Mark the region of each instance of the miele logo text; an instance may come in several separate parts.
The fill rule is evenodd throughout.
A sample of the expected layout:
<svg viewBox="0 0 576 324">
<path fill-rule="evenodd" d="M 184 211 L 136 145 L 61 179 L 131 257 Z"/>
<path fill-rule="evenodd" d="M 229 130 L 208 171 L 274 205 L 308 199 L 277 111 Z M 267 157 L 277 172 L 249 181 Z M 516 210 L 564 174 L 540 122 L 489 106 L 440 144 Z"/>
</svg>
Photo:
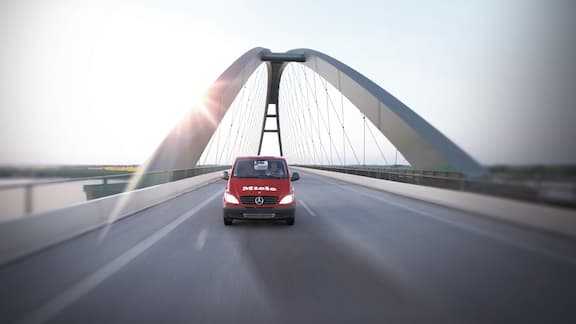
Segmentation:
<svg viewBox="0 0 576 324">
<path fill-rule="evenodd" d="M 277 191 L 277 188 L 273 187 L 265 186 L 260 187 L 256 186 L 243 186 L 242 191 Z"/>
</svg>

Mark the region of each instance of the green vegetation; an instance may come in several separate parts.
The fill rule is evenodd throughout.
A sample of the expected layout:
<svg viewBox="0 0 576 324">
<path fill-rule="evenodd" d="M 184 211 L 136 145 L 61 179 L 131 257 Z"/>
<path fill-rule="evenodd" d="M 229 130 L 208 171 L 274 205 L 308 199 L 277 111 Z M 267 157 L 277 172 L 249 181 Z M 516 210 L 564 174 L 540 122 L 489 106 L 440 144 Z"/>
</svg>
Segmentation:
<svg viewBox="0 0 576 324">
<path fill-rule="evenodd" d="M 576 181 L 576 165 L 525 165 L 521 166 L 517 165 L 493 165 L 487 167 L 494 176 L 504 176 L 513 178 L 528 179 L 551 180 L 555 180 L 559 179 Z"/>
<path fill-rule="evenodd" d="M 124 174 L 134 172 L 138 166 L 134 165 L 125 166 L 83 165 L 76 166 L 66 166 L 44 167 L 20 167 L 8 166 L 0 167 L 0 177 L 7 178 L 7 177 L 38 178 L 72 178 L 93 177 Z"/>
</svg>

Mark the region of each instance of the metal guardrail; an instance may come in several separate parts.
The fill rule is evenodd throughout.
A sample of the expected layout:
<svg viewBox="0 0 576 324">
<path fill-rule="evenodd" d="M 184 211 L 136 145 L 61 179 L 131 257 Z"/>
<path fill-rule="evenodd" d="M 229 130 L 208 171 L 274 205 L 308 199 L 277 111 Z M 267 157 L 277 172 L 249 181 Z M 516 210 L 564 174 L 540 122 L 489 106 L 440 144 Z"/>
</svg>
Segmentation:
<svg viewBox="0 0 576 324">
<path fill-rule="evenodd" d="M 573 208 L 576 208 L 576 185 L 574 182 L 571 189 L 568 192 L 567 198 L 555 198 L 544 195 L 541 186 L 529 186 L 518 182 L 513 183 L 500 181 L 492 178 L 486 178 L 472 179 L 466 178 L 460 173 L 452 172 L 406 169 L 400 169 L 385 167 L 339 166 L 315 165 L 297 165 L 303 167 L 331 171 L 387 180 L 426 186 L 448 189 L 472 192 L 527 201 L 554 205 Z"/>
<path fill-rule="evenodd" d="M 84 185 L 84 190 L 88 200 L 102 197 L 123 192 L 128 188 L 128 184 L 137 173 L 137 172 L 123 174 L 88 177 L 84 177 L 20 183 L 0 185 L 0 192 L 8 190 L 19 189 L 23 189 L 24 193 L 24 214 L 31 214 L 34 210 L 34 191 L 37 187 L 78 182 L 97 181 L 102 181 L 101 184 Z M 149 172 L 138 174 L 139 178 L 137 183 L 129 189 L 133 190 L 175 181 L 203 174 L 229 169 L 231 166 L 207 166 L 187 169 Z M 110 183 L 110 180 L 126 180 L 125 182 L 115 183 Z"/>
</svg>

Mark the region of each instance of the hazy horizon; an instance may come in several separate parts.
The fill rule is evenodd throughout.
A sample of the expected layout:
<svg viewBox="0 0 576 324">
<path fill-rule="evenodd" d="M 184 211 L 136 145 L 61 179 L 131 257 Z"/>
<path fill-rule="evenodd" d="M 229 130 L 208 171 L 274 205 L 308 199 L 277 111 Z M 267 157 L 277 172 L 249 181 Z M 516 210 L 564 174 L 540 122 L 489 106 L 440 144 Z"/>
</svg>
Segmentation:
<svg viewBox="0 0 576 324">
<path fill-rule="evenodd" d="M 0 3 L 0 137 L 0 165 L 48 165 L 71 164 L 127 165 L 143 163 L 170 130 L 220 74 L 238 57 L 251 48 L 262 45 L 276 52 L 305 47 L 321 51 L 341 61 L 369 78 L 406 104 L 483 165 L 576 165 L 576 150 L 571 148 L 576 137 L 576 118 L 573 64 L 576 52 L 572 32 L 575 26 L 574 4 L 531 0 L 461 2 L 457 1 L 400 3 L 392 1 L 358 1 L 347 3 L 293 1 L 281 10 L 264 1 L 183 2 L 179 1 L 14 1 Z"/>
</svg>

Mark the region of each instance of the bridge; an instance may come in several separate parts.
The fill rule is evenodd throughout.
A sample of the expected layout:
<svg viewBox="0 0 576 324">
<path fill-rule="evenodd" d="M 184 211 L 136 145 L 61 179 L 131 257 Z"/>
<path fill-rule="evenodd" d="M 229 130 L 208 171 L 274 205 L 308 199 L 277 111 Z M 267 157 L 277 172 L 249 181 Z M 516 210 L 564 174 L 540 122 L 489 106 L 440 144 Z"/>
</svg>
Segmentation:
<svg viewBox="0 0 576 324">
<path fill-rule="evenodd" d="M 24 216 L 0 222 L 0 323 L 123 323 L 127 322 L 212 323 L 520 323 L 531 322 L 576 323 L 576 211 L 565 204 L 553 204 L 525 188 L 492 182 L 489 171 L 397 98 L 344 63 L 317 51 L 303 48 L 276 54 L 265 48 L 254 48 L 233 62 L 211 86 L 202 99 L 172 131 L 128 183 L 120 186 L 123 192 L 59 208 L 34 211 L 33 188 L 26 186 Z M 269 222 L 240 222 L 231 227 L 223 226 L 221 200 L 225 183 L 219 177 L 237 155 L 270 153 L 286 156 L 292 170 L 298 170 L 302 179 L 294 183 L 297 198 L 296 223 L 292 228 Z"/>
</svg>

